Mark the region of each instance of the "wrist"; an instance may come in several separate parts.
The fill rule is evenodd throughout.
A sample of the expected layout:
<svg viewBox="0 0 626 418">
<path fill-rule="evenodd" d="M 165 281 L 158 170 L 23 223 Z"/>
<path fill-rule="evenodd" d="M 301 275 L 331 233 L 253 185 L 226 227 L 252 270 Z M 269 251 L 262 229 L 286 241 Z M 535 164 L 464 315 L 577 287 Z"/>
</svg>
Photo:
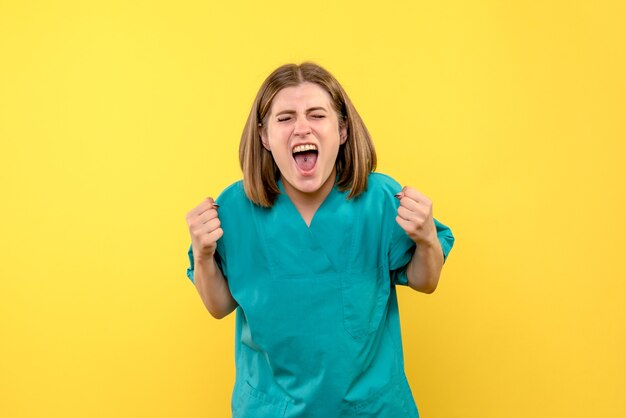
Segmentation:
<svg viewBox="0 0 626 418">
<path fill-rule="evenodd" d="M 436 233 L 430 235 L 426 238 L 417 240 L 414 241 L 417 246 L 421 248 L 425 248 L 436 249 L 440 247 L 440 245 L 437 234 Z"/>
<path fill-rule="evenodd" d="M 200 253 L 194 256 L 194 261 L 195 265 L 202 265 L 204 266 L 209 265 L 214 262 L 214 252 L 210 252 L 212 253 Z"/>
</svg>

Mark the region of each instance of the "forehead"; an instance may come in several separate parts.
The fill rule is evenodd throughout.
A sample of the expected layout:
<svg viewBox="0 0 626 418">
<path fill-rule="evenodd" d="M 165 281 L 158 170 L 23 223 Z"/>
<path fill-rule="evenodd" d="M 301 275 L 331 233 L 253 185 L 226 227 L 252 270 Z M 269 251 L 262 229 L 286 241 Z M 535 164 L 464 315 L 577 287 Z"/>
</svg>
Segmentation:
<svg viewBox="0 0 626 418">
<path fill-rule="evenodd" d="M 272 112 L 290 109 L 292 110 L 305 109 L 313 107 L 323 107 L 330 111 L 331 107 L 331 97 L 324 89 L 315 83 L 304 82 L 296 86 L 288 87 L 284 88 L 277 93 L 272 104 Z"/>
</svg>

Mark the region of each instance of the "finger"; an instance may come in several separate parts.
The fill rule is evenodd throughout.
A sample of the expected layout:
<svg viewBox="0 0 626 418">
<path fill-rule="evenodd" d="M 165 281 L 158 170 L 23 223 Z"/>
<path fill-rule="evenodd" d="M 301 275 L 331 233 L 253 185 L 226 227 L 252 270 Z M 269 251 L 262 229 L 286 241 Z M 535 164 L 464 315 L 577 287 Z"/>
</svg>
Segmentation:
<svg viewBox="0 0 626 418">
<path fill-rule="evenodd" d="M 414 229 L 413 226 L 413 224 L 409 221 L 406 220 L 399 216 L 397 216 L 396 219 L 396 221 L 401 228 L 406 232 L 408 233 L 410 230 Z"/>
<path fill-rule="evenodd" d="M 198 242 L 199 248 L 206 249 L 210 248 L 215 249 L 217 241 L 223 236 L 223 229 L 219 228 L 214 231 L 199 238 Z"/>
<path fill-rule="evenodd" d="M 211 241 L 216 242 L 223 236 L 223 229 L 221 228 L 217 228 L 209 234 L 209 239 L 211 239 Z"/>
<path fill-rule="evenodd" d="M 212 232 L 217 229 L 220 228 L 221 224 L 220 219 L 216 217 L 212 219 L 205 224 L 209 229 L 210 232 Z"/>
<path fill-rule="evenodd" d="M 411 211 L 403 207 L 398 207 L 398 216 L 404 219 L 413 223 L 417 226 L 422 225 L 426 221 L 428 217 L 428 213 L 422 210 L 418 211 Z"/>
<path fill-rule="evenodd" d="M 221 225 L 219 218 L 214 218 L 208 222 L 197 226 L 193 230 L 194 236 L 198 237 L 203 235 L 212 233 L 214 230 L 218 229 Z"/>
<path fill-rule="evenodd" d="M 407 196 L 404 196 L 400 201 L 400 206 L 405 208 L 409 210 L 410 211 L 416 212 L 418 211 L 423 212 L 424 210 L 424 204 L 413 199 Z"/>
<path fill-rule="evenodd" d="M 190 211 L 188 213 L 188 218 L 193 218 L 199 215 L 209 209 L 213 207 L 214 203 L 213 198 L 209 197 L 204 200 L 197 206 Z"/>
<path fill-rule="evenodd" d="M 192 213 L 196 216 L 201 214 L 205 212 L 210 209 L 216 209 L 220 207 L 213 199 L 212 197 L 207 197 L 207 198 L 203 200 L 200 204 L 193 209 L 192 208 Z"/>
<path fill-rule="evenodd" d="M 211 208 L 197 216 L 194 222 L 201 224 L 204 224 L 215 218 L 218 218 L 218 213 L 216 209 Z"/>
<path fill-rule="evenodd" d="M 408 186 L 403 187 L 403 193 L 404 197 L 407 197 L 417 202 L 427 203 L 427 204 L 431 202 L 429 198 L 418 190 Z"/>
<path fill-rule="evenodd" d="M 427 203 L 421 202 L 417 202 L 405 196 L 401 201 L 400 207 L 404 208 L 415 214 L 418 219 L 424 219 L 432 216 L 432 205 Z"/>
<path fill-rule="evenodd" d="M 414 221 L 415 215 L 415 213 L 401 206 L 398 209 L 397 214 L 399 217 L 407 221 Z"/>
</svg>

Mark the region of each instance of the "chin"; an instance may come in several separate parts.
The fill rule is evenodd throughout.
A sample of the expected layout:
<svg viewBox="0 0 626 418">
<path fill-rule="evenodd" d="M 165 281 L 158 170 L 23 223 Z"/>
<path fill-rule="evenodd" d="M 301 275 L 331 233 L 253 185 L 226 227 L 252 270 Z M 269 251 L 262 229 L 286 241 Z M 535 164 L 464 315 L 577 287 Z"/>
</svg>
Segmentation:
<svg viewBox="0 0 626 418">
<path fill-rule="evenodd" d="M 319 172 L 308 176 L 302 175 L 302 173 L 296 172 L 286 179 L 291 186 L 296 190 L 301 193 L 308 194 L 314 194 L 320 191 L 324 187 L 331 176 L 330 175 L 325 177 Z"/>
<path fill-rule="evenodd" d="M 320 179 L 300 179 L 295 182 L 294 187 L 299 191 L 303 193 L 314 193 L 320 190 L 325 182 Z"/>
</svg>

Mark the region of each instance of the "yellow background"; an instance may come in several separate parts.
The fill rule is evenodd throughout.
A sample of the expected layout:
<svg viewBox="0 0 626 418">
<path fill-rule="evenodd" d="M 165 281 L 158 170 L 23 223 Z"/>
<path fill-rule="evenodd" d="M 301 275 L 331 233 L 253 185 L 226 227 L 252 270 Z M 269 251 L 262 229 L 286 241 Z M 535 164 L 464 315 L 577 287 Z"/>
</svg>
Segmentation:
<svg viewBox="0 0 626 418">
<path fill-rule="evenodd" d="M 256 91 L 269 72 L 282 63 L 313 60 L 328 68 L 342 82 L 373 134 L 380 161 L 378 170 L 422 191 L 434 201 L 435 217 L 452 227 L 457 239 L 435 295 L 422 295 L 405 288 L 399 290 L 407 374 L 423 418 L 626 417 L 626 221 L 626 121 L 626 4 L 622 1 L 416 1 L 364 3 L 360 1 L 277 2 L 117 1 L 0 1 L 0 260 L 0 417 L 227 417 L 234 376 L 233 344 L 234 314 L 219 322 L 209 316 L 185 274 L 189 240 L 184 218 L 187 210 L 240 177 L 237 155 L 239 136 Z"/>
</svg>

